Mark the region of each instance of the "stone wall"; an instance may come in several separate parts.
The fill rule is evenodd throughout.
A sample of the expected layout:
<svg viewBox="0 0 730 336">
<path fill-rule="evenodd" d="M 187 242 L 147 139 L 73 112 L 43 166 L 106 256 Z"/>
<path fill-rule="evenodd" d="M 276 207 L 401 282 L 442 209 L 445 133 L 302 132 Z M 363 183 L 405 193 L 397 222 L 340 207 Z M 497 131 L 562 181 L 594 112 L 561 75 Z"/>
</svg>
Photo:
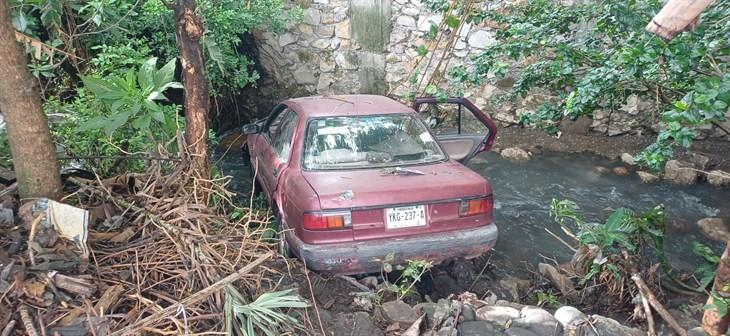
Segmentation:
<svg viewBox="0 0 730 336">
<path fill-rule="evenodd" d="M 255 35 L 260 57 L 259 62 L 271 78 L 281 87 L 289 88 L 296 87 L 295 91 L 310 94 L 336 94 L 367 93 L 387 95 L 402 100 L 413 91 L 412 77 L 419 58 L 418 47 L 430 43 L 425 39 L 432 24 L 440 24 L 444 16 L 430 11 L 418 0 L 311 0 L 305 6 L 303 21 L 288 26 L 282 33 L 260 32 Z M 581 132 L 594 131 L 612 136 L 632 132 L 641 132 L 646 129 L 658 130 L 660 126 L 653 117 L 662 111 L 654 111 L 652 102 L 632 95 L 618 111 L 596 111 L 593 120 L 579 121 L 578 128 L 571 122 L 563 129 Z M 533 92 L 519 102 L 505 102 L 491 107 L 490 98 L 508 91 L 514 82 L 514 78 L 508 77 L 491 84 L 486 84 L 481 87 L 468 89 L 464 95 L 503 125 L 515 124 L 520 114 L 531 112 L 551 97 L 541 92 Z M 470 57 L 495 42 L 495 28 L 486 25 L 478 26 L 464 24 L 458 33 L 458 38 L 444 60 L 451 67 L 459 65 L 471 66 Z M 438 63 L 445 47 L 443 43 L 430 49 L 427 58 L 434 52 L 431 69 Z M 720 136 L 724 133 L 712 128 L 705 131 L 705 136 Z M 484 4 L 493 7 L 506 0 L 497 0 Z M 417 78 L 431 78 L 430 69 Z M 514 64 L 513 74 L 526 64 Z M 302 5 L 303 0 L 297 0 L 298 5 Z M 424 81 L 419 87 L 424 90 Z"/>
</svg>

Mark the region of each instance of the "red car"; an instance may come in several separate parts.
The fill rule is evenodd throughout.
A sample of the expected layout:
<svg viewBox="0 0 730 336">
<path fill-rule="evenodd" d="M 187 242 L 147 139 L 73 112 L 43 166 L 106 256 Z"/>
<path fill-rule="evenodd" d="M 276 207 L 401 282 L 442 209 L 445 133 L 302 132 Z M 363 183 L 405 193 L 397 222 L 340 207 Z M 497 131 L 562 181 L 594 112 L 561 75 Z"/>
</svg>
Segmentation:
<svg viewBox="0 0 730 336">
<path fill-rule="evenodd" d="M 473 156 L 490 148 L 496 134 L 495 124 L 468 100 L 457 98 L 440 101 L 434 98 L 418 98 L 412 109 L 387 97 L 368 95 L 298 97 L 277 105 L 267 119 L 244 126 L 244 133 L 249 134 L 243 156 L 250 160 L 256 180 L 278 217 L 281 226 L 280 251 L 284 254 L 292 253 L 304 261 L 310 269 L 327 273 L 352 274 L 379 271 L 386 255 L 393 252 L 395 256 L 394 264 L 401 264 L 410 259 L 423 259 L 437 262 L 456 257 L 476 257 L 489 250 L 496 241 L 499 232 L 493 222 L 493 199 L 490 184 L 482 177 L 462 164 Z"/>
</svg>

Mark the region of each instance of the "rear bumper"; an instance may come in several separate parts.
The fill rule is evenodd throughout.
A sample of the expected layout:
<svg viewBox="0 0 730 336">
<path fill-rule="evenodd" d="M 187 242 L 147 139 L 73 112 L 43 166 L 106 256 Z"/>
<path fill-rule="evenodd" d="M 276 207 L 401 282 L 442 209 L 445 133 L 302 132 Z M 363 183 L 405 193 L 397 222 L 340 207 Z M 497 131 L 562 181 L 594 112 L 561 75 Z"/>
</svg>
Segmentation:
<svg viewBox="0 0 730 336">
<path fill-rule="evenodd" d="M 479 256 L 492 248 L 496 242 L 498 235 L 498 230 L 496 224 L 492 224 L 470 229 L 415 236 L 373 240 L 360 242 L 328 244 L 306 244 L 294 235 L 290 235 L 289 239 L 293 252 L 301 259 L 306 262 L 306 266 L 313 270 L 326 273 L 341 274 L 354 274 L 375 272 L 380 271 L 386 256 L 390 253 L 394 253 L 392 264 L 403 264 L 410 259 L 428 260 L 438 264 L 447 259 L 462 257 L 470 258 Z"/>
</svg>

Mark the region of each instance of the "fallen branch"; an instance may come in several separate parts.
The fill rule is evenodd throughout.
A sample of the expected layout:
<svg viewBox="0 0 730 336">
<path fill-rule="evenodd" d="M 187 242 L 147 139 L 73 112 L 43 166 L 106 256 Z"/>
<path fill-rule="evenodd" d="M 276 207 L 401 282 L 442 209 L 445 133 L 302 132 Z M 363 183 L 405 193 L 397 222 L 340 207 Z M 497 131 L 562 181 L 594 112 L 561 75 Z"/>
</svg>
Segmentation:
<svg viewBox="0 0 730 336">
<path fill-rule="evenodd" d="M 372 292 L 372 290 L 368 287 L 362 284 L 355 279 L 349 276 L 343 275 L 336 276 L 342 279 L 353 285 L 355 287 L 359 289 L 364 292 Z"/>
<path fill-rule="evenodd" d="M 4 328 L 0 336 L 9 336 L 10 334 L 13 330 L 16 323 L 16 321 L 15 320 L 11 320 Z"/>
<path fill-rule="evenodd" d="M 38 336 L 38 334 L 34 326 L 33 321 L 28 311 L 28 307 L 26 305 L 22 305 L 19 309 L 20 317 L 25 329 L 26 329 L 27 335 L 32 336 Z"/>
<path fill-rule="evenodd" d="M 640 296 L 642 303 L 643 308 L 645 312 L 647 324 L 648 324 L 648 336 L 656 336 L 655 323 L 654 324 L 653 314 L 651 310 L 649 302 L 640 290 Z"/>
<path fill-rule="evenodd" d="M 640 275 L 635 273 L 631 277 L 641 293 L 641 295 L 645 297 L 651 305 L 657 312 L 678 335 L 683 336 L 687 336 L 687 331 L 679 325 L 679 324 L 676 320 L 657 299 L 656 297 L 643 280 Z"/>
<path fill-rule="evenodd" d="M 236 272 L 222 279 L 202 290 L 184 299 L 177 304 L 173 304 L 141 320 L 111 334 L 112 336 L 117 335 L 125 335 L 138 333 L 140 329 L 152 323 L 160 320 L 176 313 L 180 307 L 188 307 L 206 299 L 212 294 L 220 290 L 227 285 L 241 278 L 249 273 L 253 269 L 271 257 L 273 254 L 271 251 L 266 253 Z"/>
</svg>

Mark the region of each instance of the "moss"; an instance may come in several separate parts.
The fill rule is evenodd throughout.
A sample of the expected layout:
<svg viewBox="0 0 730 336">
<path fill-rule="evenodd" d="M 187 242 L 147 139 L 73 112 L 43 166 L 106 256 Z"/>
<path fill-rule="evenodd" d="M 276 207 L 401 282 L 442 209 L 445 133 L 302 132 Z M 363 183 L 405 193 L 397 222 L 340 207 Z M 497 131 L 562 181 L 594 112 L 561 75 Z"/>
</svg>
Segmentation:
<svg viewBox="0 0 730 336">
<path fill-rule="evenodd" d="M 352 0 L 351 26 L 353 38 L 367 51 L 380 52 L 384 51 L 389 40 L 391 25 L 391 0 Z"/>
<path fill-rule="evenodd" d="M 311 53 L 306 51 L 300 50 L 301 51 L 297 51 L 297 55 L 300 61 L 306 63 L 311 62 L 315 57 L 315 55 Z"/>
</svg>

